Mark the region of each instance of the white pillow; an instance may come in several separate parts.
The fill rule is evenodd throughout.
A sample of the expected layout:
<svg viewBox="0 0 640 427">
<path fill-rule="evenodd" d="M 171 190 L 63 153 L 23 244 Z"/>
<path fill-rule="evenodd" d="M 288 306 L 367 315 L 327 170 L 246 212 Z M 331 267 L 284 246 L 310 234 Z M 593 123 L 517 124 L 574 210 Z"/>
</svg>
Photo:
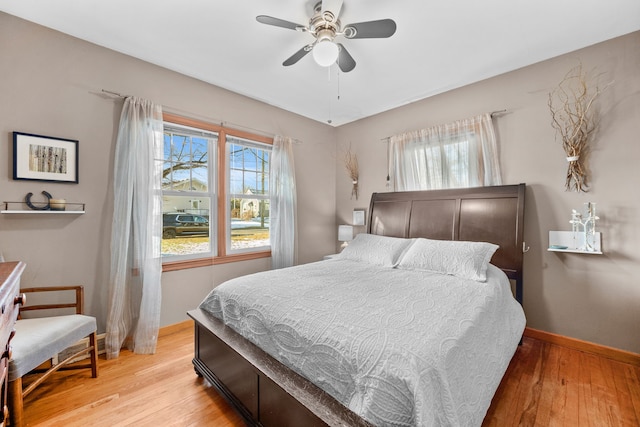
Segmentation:
<svg viewBox="0 0 640 427">
<path fill-rule="evenodd" d="M 434 240 L 418 238 L 404 254 L 397 265 L 398 269 L 431 271 L 477 281 L 486 282 L 486 271 L 491 258 L 499 246 L 494 244 L 484 242 L 452 241 Z"/>
<path fill-rule="evenodd" d="M 345 259 L 364 262 L 381 266 L 392 267 L 396 265 L 401 255 L 412 243 L 414 239 L 408 239 L 369 234 L 358 234 L 336 258 Z"/>
</svg>

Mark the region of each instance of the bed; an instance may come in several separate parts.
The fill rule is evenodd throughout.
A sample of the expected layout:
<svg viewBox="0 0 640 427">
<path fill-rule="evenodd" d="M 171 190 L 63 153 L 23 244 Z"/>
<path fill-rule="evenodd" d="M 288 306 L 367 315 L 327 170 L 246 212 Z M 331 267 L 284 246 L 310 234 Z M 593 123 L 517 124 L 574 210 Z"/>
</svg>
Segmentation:
<svg viewBox="0 0 640 427">
<path fill-rule="evenodd" d="M 522 302 L 523 221 L 525 184 L 467 189 L 419 192 L 373 193 L 369 209 L 367 235 L 358 236 L 342 254 L 324 261 L 236 278 L 217 287 L 190 316 L 195 320 L 195 347 L 194 368 L 226 397 L 250 425 L 279 426 L 460 425 L 480 425 L 494 393 L 520 339 L 524 325 L 524 314 L 510 291 L 513 281 L 517 301 Z"/>
</svg>

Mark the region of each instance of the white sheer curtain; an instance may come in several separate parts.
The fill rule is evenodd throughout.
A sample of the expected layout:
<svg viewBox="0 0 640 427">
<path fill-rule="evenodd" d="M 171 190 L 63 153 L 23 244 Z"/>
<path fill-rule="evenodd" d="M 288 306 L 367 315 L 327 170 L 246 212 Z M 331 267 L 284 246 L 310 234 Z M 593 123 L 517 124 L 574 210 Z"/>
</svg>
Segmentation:
<svg viewBox="0 0 640 427">
<path fill-rule="evenodd" d="M 270 239 L 272 258 L 272 269 L 293 266 L 295 262 L 296 222 L 296 190 L 292 139 L 276 135 L 274 141 L 270 164 Z"/>
<path fill-rule="evenodd" d="M 117 358 L 123 345 L 136 353 L 150 354 L 155 352 L 159 326 L 161 293 L 161 193 L 163 125 L 161 107 L 148 101 L 128 96 L 124 101 L 117 138 L 114 174 L 114 209 L 111 244 L 111 262 L 106 340 L 106 358 Z"/>
<path fill-rule="evenodd" d="M 502 185 L 496 138 L 490 114 L 487 113 L 451 123 L 394 136 L 390 138 L 389 169 L 395 191 L 428 190 L 432 189 Z"/>
</svg>

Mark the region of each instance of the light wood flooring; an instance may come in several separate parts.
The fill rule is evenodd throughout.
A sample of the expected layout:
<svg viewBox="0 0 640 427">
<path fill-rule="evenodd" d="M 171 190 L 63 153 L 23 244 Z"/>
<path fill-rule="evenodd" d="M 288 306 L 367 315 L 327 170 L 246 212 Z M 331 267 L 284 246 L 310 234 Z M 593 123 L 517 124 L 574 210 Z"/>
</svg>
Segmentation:
<svg viewBox="0 0 640 427">
<path fill-rule="evenodd" d="M 195 375 L 191 362 L 193 355 L 193 332 L 191 324 L 186 323 L 161 335 L 156 354 L 148 356 L 136 355 L 124 350 L 117 360 L 100 360 L 100 376 L 93 380 L 88 372 L 68 371 L 59 373 L 35 390 L 25 401 L 25 419 L 28 426 L 201 426 L 229 427 L 244 426 L 243 422 L 211 386 Z M 525 337 L 523 345 L 519 347 L 495 396 L 482 426 L 640 426 L 640 367 L 618 362 Z"/>
</svg>

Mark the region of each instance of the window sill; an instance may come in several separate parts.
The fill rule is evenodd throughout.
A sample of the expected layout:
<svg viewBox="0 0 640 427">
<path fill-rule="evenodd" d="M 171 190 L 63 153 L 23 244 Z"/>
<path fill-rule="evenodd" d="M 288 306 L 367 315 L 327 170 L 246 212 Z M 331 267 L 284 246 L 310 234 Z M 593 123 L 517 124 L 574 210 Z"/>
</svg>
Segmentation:
<svg viewBox="0 0 640 427">
<path fill-rule="evenodd" d="M 262 252 L 246 253 L 243 254 L 229 255 L 222 257 L 204 258 L 180 261 L 171 261 L 163 262 L 162 267 L 162 271 L 165 272 L 202 267 L 221 264 L 271 257 L 271 251 L 266 251 Z"/>
</svg>

